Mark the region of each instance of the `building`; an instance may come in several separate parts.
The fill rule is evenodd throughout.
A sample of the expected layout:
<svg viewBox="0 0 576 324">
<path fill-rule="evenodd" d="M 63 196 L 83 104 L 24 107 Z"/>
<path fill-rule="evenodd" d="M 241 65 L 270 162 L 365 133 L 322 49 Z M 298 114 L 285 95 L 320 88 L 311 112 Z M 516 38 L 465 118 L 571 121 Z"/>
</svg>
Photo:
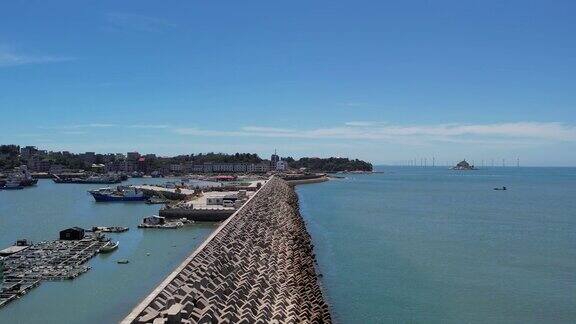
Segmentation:
<svg viewBox="0 0 576 324">
<path fill-rule="evenodd" d="M 274 154 L 271 155 L 270 164 L 270 165 L 272 169 L 276 169 L 276 164 L 280 161 L 280 157 L 277 155 L 276 150 L 275 150 Z"/>
<path fill-rule="evenodd" d="M 234 172 L 237 173 L 243 173 L 247 172 L 247 165 L 244 163 L 236 163 L 238 164 L 234 164 Z"/>
<path fill-rule="evenodd" d="M 238 196 L 236 195 L 222 195 L 224 196 L 219 196 L 207 197 L 206 200 L 206 204 L 209 205 L 218 205 L 226 207 L 234 207 L 234 204 L 238 198 Z"/>
<path fill-rule="evenodd" d="M 185 166 L 181 164 L 171 164 L 170 167 L 170 172 L 174 172 L 179 173 L 184 171 L 185 170 Z"/>
<path fill-rule="evenodd" d="M 85 234 L 85 230 L 79 227 L 73 227 L 60 231 L 60 240 L 80 240 L 84 238 Z"/>
<path fill-rule="evenodd" d="M 256 164 L 248 164 L 247 167 L 247 172 L 252 173 L 265 173 L 269 171 L 270 171 L 270 163 L 264 162 Z"/>
<path fill-rule="evenodd" d="M 204 165 L 200 164 L 191 164 L 189 168 L 190 172 L 195 173 L 200 173 L 204 172 Z"/>
<path fill-rule="evenodd" d="M 275 170 L 278 171 L 284 171 L 288 169 L 288 163 L 286 161 L 280 160 L 281 161 L 277 161 L 276 164 Z"/>
<path fill-rule="evenodd" d="M 213 164 L 212 167 L 212 172 L 224 172 L 222 173 L 234 172 L 234 164 L 232 163 L 219 163 L 217 164 Z"/>
</svg>

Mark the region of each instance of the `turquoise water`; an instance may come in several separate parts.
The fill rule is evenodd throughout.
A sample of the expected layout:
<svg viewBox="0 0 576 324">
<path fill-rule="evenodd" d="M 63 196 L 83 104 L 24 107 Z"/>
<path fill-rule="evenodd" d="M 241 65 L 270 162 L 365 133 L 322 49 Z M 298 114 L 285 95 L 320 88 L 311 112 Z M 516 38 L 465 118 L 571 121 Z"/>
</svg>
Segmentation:
<svg viewBox="0 0 576 324">
<path fill-rule="evenodd" d="M 50 180 L 40 180 L 36 187 L 15 191 L 0 191 L 0 248 L 10 246 L 19 238 L 26 238 L 36 241 L 57 239 L 59 230 L 72 226 L 90 227 L 94 225 L 107 226 L 130 226 L 129 232 L 108 235 L 121 242 L 119 249 L 111 254 L 96 256 L 87 263 L 93 268 L 73 281 L 44 282 L 22 298 L 0 309 L 0 323 L 114 323 L 121 319 L 170 272 L 213 231 L 215 225 L 199 224 L 175 230 L 140 229 L 136 227 L 143 217 L 158 213 L 160 205 L 147 205 L 139 202 L 123 203 L 96 203 L 86 190 L 101 187 L 101 185 L 55 184 Z M 165 180 L 160 179 L 130 179 L 129 183 L 151 183 Z M 126 265 L 118 265 L 115 260 L 126 258 L 131 262 Z"/>
<path fill-rule="evenodd" d="M 506 168 L 459 172 L 438 168 L 380 168 L 386 173 L 370 175 L 350 175 L 345 179 L 297 187 L 302 211 L 314 242 L 323 284 L 336 321 L 347 323 L 576 323 L 576 168 Z M 508 191 L 493 191 L 497 186 L 508 186 Z"/>
</svg>

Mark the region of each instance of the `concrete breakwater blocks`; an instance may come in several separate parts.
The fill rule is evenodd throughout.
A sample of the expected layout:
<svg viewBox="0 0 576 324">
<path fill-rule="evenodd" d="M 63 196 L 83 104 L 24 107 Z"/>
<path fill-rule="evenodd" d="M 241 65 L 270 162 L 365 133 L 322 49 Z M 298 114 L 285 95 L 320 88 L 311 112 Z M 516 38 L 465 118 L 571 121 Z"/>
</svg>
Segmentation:
<svg viewBox="0 0 576 324">
<path fill-rule="evenodd" d="M 227 220 L 195 251 L 124 319 L 122 323 L 331 323 L 331 318 L 328 306 L 323 297 L 317 278 L 311 241 L 302 218 L 299 213 L 297 196 L 292 187 L 279 177 L 272 177 L 252 198 Z"/>
</svg>

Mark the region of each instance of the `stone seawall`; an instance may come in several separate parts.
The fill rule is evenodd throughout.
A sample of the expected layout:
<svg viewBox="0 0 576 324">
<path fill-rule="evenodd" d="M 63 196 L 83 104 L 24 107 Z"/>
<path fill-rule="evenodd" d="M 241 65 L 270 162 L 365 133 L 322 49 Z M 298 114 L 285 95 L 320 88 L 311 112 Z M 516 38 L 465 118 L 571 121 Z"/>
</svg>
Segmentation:
<svg viewBox="0 0 576 324">
<path fill-rule="evenodd" d="M 317 280 L 311 241 L 298 208 L 298 199 L 292 187 L 279 178 L 273 177 L 243 206 L 227 220 L 161 284 L 124 319 L 124 323 L 331 323 L 331 317 Z"/>
</svg>

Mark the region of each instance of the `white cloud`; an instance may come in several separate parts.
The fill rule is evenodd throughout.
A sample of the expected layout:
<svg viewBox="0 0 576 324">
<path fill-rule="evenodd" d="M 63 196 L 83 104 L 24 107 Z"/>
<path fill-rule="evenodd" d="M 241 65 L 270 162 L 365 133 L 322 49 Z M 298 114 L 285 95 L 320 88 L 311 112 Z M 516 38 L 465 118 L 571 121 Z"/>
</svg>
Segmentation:
<svg viewBox="0 0 576 324">
<path fill-rule="evenodd" d="M 71 57 L 51 56 L 38 56 L 22 54 L 16 52 L 6 46 L 0 46 L 0 67 L 7 67 L 25 65 L 34 64 L 51 63 L 68 61 L 75 60 Z"/>
<path fill-rule="evenodd" d="M 306 129 L 295 129 L 249 126 L 236 130 L 207 130 L 196 128 L 178 128 L 173 131 L 181 135 L 245 137 L 270 137 L 293 138 L 325 139 L 375 140 L 394 141 L 401 140 L 410 142 L 415 144 L 436 141 L 444 142 L 475 143 L 503 143 L 510 142 L 523 143 L 531 141 L 576 141 L 576 127 L 562 123 L 550 122 L 546 123 L 538 122 L 527 122 L 480 124 L 448 124 L 426 125 L 396 125 L 383 123 L 361 122 L 350 122 L 342 126 L 328 128 Z"/>
<path fill-rule="evenodd" d="M 146 124 L 142 125 L 131 125 L 127 127 L 131 128 L 150 129 L 165 129 L 170 127 L 169 125 L 161 124 L 155 125 L 151 124 L 147 125 Z"/>
<path fill-rule="evenodd" d="M 113 27 L 118 28 L 124 30 L 129 30 L 143 32 L 159 32 L 171 28 L 175 27 L 175 25 L 163 19 L 138 14 L 124 13 L 110 13 L 106 15 L 108 21 Z"/>
<path fill-rule="evenodd" d="M 80 135 L 87 134 L 87 132 L 83 131 L 62 131 L 61 133 L 65 135 Z"/>
</svg>

